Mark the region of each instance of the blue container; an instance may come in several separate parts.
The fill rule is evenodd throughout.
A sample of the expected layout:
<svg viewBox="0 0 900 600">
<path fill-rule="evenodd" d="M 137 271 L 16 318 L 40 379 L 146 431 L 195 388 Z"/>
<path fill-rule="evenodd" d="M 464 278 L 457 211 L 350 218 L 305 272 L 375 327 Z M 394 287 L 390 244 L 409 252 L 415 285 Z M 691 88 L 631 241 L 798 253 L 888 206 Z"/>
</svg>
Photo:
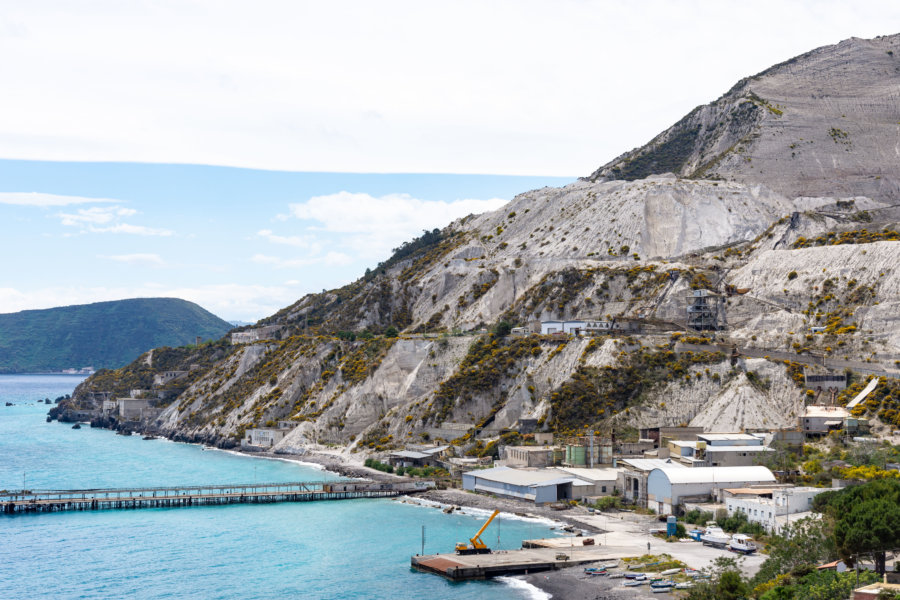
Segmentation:
<svg viewBox="0 0 900 600">
<path fill-rule="evenodd" d="M 667 532 L 667 536 L 674 536 L 676 533 L 676 524 L 677 520 L 675 516 L 667 516 L 667 526 L 666 530 Z"/>
</svg>

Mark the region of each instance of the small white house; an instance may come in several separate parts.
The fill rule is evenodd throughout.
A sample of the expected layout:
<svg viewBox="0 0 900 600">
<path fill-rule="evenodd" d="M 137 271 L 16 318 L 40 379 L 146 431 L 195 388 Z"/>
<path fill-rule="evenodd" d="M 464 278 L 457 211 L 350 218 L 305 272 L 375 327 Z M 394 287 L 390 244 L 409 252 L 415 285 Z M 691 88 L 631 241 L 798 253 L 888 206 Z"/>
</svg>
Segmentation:
<svg viewBox="0 0 900 600">
<path fill-rule="evenodd" d="M 541 334 L 547 335 L 556 334 L 560 334 L 579 335 L 585 326 L 585 321 L 576 320 L 578 321 L 541 321 Z"/>
<path fill-rule="evenodd" d="M 246 430 L 244 438 L 240 441 L 243 448 L 250 447 L 271 448 L 283 439 L 286 434 L 289 430 L 274 428 L 256 428 Z"/>
<path fill-rule="evenodd" d="M 851 415 L 846 408 L 837 406 L 808 405 L 805 412 L 799 419 L 800 426 L 804 433 L 817 435 L 826 434 L 831 431 L 840 430 L 844 425 L 844 420 Z"/>
</svg>

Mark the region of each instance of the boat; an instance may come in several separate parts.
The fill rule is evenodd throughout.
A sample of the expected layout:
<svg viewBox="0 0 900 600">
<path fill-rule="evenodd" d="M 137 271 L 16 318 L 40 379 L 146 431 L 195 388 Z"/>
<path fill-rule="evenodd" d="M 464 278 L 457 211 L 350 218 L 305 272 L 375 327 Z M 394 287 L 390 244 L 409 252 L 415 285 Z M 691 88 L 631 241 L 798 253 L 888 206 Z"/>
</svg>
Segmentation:
<svg viewBox="0 0 900 600">
<path fill-rule="evenodd" d="M 752 539 L 748 536 L 744 534 L 734 534 L 728 544 L 728 549 L 735 552 L 748 555 L 756 552 L 757 548 Z"/>
<path fill-rule="evenodd" d="M 616 561 L 605 563 L 601 563 L 596 567 L 599 569 L 613 569 L 618 567 L 620 562 Z"/>
<path fill-rule="evenodd" d="M 719 527 L 714 525 L 708 525 L 700 537 L 702 544 L 724 549 L 732 537 Z"/>
<path fill-rule="evenodd" d="M 671 580 L 664 580 L 660 581 L 656 581 L 650 583 L 652 589 L 670 589 L 675 586 L 675 582 Z"/>
<path fill-rule="evenodd" d="M 691 589 L 694 585 L 693 583 L 689 582 L 682 582 L 675 585 L 675 589 L 680 589 L 678 590 L 687 589 Z"/>
<path fill-rule="evenodd" d="M 72 429 L 81 429 L 81 424 L 79 423 L 75 423 L 72 427 Z"/>
<path fill-rule="evenodd" d="M 674 568 L 666 570 L 660 572 L 659 575 L 663 576 L 667 576 L 676 574 L 680 572 L 682 570 L 679 568 Z"/>
<path fill-rule="evenodd" d="M 610 574 L 607 571 L 603 570 L 601 571 L 586 571 L 586 574 L 590 576 L 606 576 Z"/>
<path fill-rule="evenodd" d="M 642 578 L 646 577 L 644 573 L 634 572 L 625 572 L 623 576 L 627 579 L 633 579 Z"/>
<path fill-rule="evenodd" d="M 623 583 L 624 586 L 631 587 L 635 587 L 641 585 L 641 582 L 637 580 L 628 580 Z"/>
</svg>

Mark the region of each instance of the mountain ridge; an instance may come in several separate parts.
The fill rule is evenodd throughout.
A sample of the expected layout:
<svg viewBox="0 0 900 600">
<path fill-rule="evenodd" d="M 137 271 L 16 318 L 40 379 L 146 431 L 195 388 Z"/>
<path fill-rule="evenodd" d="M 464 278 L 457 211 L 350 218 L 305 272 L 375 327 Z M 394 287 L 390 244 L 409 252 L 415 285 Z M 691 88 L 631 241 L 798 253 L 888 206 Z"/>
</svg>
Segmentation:
<svg viewBox="0 0 900 600">
<path fill-rule="evenodd" d="M 194 303 L 175 298 L 136 298 L 0 314 L 0 372 L 22 372 L 53 371 L 90 366 L 97 369 L 121 367 L 149 349 L 160 346 L 177 346 L 194 343 L 196 337 L 215 340 L 231 329 L 231 325 Z"/>
</svg>

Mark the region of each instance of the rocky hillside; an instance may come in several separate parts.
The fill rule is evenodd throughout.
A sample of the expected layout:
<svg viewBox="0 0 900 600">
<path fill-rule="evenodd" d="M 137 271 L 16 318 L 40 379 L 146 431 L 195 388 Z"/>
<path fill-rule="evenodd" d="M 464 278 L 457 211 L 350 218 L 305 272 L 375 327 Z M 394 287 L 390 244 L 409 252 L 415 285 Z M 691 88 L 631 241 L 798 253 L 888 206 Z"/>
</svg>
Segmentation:
<svg viewBox="0 0 900 600">
<path fill-rule="evenodd" d="M 453 440 L 471 454 L 494 452 L 498 439 L 516 439 L 511 430 L 527 418 L 554 432 L 616 431 L 620 439 L 640 425 L 694 424 L 720 430 L 790 427 L 817 391 L 804 388 L 803 369 L 851 370 L 857 382 L 871 374 L 900 375 L 898 211 L 892 194 L 900 180 L 898 77 L 891 48 L 900 38 L 853 40 L 806 54 L 740 83 L 716 102 L 700 108 L 642 148 L 627 153 L 583 182 L 522 193 L 500 210 L 463 219 L 411 241 L 349 286 L 305 297 L 247 331 L 249 342 L 232 346 L 226 340 L 192 352 L 150 353 L 126 368 L 86 380 L 71 406 L 88 408 L 95 392 L 132 389 L 126 384 L 170 368 L 191 372 L 158 403 L 165 408 L 158 420 L 143 425 L 175 437 L 232 446 L 247 428 L 288 420 L 298 425 L 276 449 L 290 453 L 315 444 L 332 444 L 352 451 L 380 451 L 423 440 Z M 628 329 L 592 338 L 507 335 L 509 328 L 552 318 L 603 320 Z M 900 426 L 899 400 L 886 391 L 859 409 L 886 426 Z M 715 330 L 689 319 L 688 307 L 701 291 L 720 304 Z"/>
<path fill-rule="evenodd" d="M 694 179 L 720 179 L 752 185 L 761 184 L 788 198 L 804 196 L 865 197 L 896 202 L 900 186 L 896 168 L 900 161 L 900 34 L 868 40 L 853 38 L 832 46 L 822 47 L 775 66 L 755 76 L 743 79 L 716 101 L 697 108 L 646 145 L 626 153 L 598 169 L 589 179 L 596 181 L 612 179 L 632 180 L 667 172 Z"/>
</svg>

